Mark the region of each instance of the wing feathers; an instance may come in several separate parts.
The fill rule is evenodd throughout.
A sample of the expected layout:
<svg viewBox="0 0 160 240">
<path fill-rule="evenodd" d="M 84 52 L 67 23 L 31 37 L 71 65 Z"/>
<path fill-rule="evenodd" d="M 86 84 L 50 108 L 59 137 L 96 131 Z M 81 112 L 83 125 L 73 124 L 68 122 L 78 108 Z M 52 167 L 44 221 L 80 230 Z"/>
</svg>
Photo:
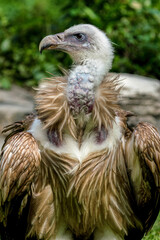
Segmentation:
<svg viewBox="0 0 160 240">
<path fill-rule="evenodd" d="M 137 125 L 128 141 L 126 143 L 126 151 L 128 170 L 129 168 L 131 182 L 135 197 L 137 206 L 137 213 L 143 224 L 144 228 L 144 232 L 148 231 L 153 224 L 159 212 L 160 206 L 160 190 L 159 192 L 160 186 L 160 136 L 157 130 L 151 124 L 142 122 Z"/>
<path fill-rule="evenodd" d="M 141 157 L 141 158 L 145 160 L 145 162 L 149 168 L 152 173 L 157 187 L 160 187 L 160 136 L 158 132 L 155 127 L 148 123 L 139 123 L 137 127 L 134 132 L 135 142 L 135 149 Z"/>
<path fill-rule="evenodd" d="M 27 132 L 21 132 L 16 134 L 9 138 L 3 148 L 1 156 L 0 169 L 0 208 L 5 204 L 6 200 L 9 201 L 16 197 L 21 195 L 27 190 L 28 192 L 33 179 L 37 175 L 39 168 L 41 158 L 37 143 L 31 134 Z"/>
</svg>

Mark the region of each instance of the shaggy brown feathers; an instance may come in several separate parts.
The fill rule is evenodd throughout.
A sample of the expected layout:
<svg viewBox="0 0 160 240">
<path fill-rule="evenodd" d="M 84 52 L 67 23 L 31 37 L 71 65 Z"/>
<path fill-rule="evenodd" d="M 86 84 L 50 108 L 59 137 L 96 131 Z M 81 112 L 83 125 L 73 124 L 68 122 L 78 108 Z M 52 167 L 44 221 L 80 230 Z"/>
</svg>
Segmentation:
<svg viewBox="0 0 160 240">
<path fill-rule="evenodd" d="M 55 128 L 58 132 L 61 139 L 62 139 L 62 131 L 69 132 L 77 140 L 79 133 L 79 128 L 76 121 L 71 114 L 67 99 L 66 93 L 67 81 L 67 76 L 65 77 L 53 77 L 42 83 L 37 93 L 36 98 L 38 117 L 43 123 L 44 128 L 51 128 L 49 129 Z M 103 125 L 106 128 L 111 127 L 115 117 L 115 113 L 119 110 L 119 106 L 117 104 L 117 100 L 121 87 L 119 87 L 119 76 L 108 74 L 100 86 L 96 91 L 95 96 L 95 101 L 93 110 L 92 115 L 89 119 L 93 119 L 92 127 L 97 127 L 101 129 Z M 82 128 L 85 126 L 79 126 Z"/>
<path fill-rule="evenodd" d="M 72 157 L 68 154 L 58 154 L 52 150 L 44 147 L 40 142 L 35 140 L 31 133 L 25 132 L 24 129 L 30 129 L 33 119 L 14 125 L 9 126 L 8 130 L 12 129 L 15 130 L 7 140 L 2 152 L 0 167 L 0 200 L 1 204 L 0 209 L 1 212 L 0 221 L 7 225 L 7 214 L 9 214 L 11 201 L 14 197 L 19 196 L 25 191 L 25 195 L 19 208 L 19 215 L 23 214 L 23 210 L 26 206 L 29 196 L 30 198 L 27 230 L 26 238 L 35 236 L 39 239 L 43 239 L 47 240 L 54 239 L 63 220 L 67 225 L 67 230 L 71 231 L 74 235 L 83 239 L 88 239 L 95 230 L 109 227 L 116 234 L 122 239 L 126 236 L 130 237 L 130 230 L 134 230 L 138 231 L 137 240 L 151 227 L 157 216 L 160 204 L 160 153 L 159 149 L 160 143 L 160 138 L 156 130 L 151 125 L 144 123 L 139 124 L 132 132 L 127 126 L 127 116 L 132 115 L 120 109 L 117 104 L 117 98 L 119 93 L 118 78 L 108 75 L 96 91 L 96 95 L 93 112 L 88 119 L 89 123 L 85 123 L 79 126 L 80 122 L 71 115 L 65 91 L 67 83 L 66 77 L 51 78 L 49 81 L 43 82 L 37 92 L 36 99 L 38 117 L 43 123 L 44 129 L 57 130 L 62 142 L 65 133 L 71 136 L 79 143 L 79 148 L 84 137 L 91 132 L 104 127 L 107 130 L 112 129 L 115 122 L 115 118 L 118 117 L 122 135 L 113 148 L 107 148 L 102 150 L 89 153 L 83 161 L 79 162 L 77 158 Z M 21 132 L 17 133 L 18 128 Z"/>
<path fill-rule="evenodd" d="M 31 134 L 26 132 L 22 132 L 16 134 L 7 141 L 3 149 L 1 157 L 0 172 L 0 207 L 1 205 L 0 212 L 0 222 L 4 222 L 5 226 L 7 224 L 7 220 L 6 220 L 8 213 L 10 209 L 10 204 L 3 204 L 7 201 L 11 202 L 17 195 L 21 195 L 27 191 L 28 193 L 30 190 L 30 186 L 32 182 L 33 182 L 37 175 L 39 170 L 39 166 L 41 158 L 38 146 Z M 24 201 L 22 200 L 22 207 L 21 212 L 24 206 L 25 207 Z M 25 201 L 25 196 L 24 199 Z"/>
</svg>

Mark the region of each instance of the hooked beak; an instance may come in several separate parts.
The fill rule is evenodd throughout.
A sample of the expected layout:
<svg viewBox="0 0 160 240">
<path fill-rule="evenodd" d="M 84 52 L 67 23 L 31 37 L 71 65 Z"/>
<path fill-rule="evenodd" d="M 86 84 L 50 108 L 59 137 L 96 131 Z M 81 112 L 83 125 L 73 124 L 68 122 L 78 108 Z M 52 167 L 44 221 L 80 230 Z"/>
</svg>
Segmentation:
<svg viewBox="0 0 160 240">
<path fill-rule="evenodd" d="M 41 54 L 43 50 L 48 49 L 54 49 L 65 50 L 66 42 L 65 44 L 64 37 L 64 33 L 60 33 L 53 35 L 49 35 L 43 38 L 40 43 L 39 46 L 39 50 Z"/>
</svg>

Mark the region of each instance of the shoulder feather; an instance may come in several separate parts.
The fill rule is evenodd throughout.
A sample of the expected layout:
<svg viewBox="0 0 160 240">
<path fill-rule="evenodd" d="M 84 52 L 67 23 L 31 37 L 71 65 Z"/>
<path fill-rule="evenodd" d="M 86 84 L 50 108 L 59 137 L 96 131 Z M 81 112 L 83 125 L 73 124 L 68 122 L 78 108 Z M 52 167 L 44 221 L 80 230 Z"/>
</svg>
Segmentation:
<svg viewBox="0 0 160 240">
<path fill-rule="evenodd" d="M 23 131 L 27 131 L 30 127 L 36 116 L 34 113 L 30 113 L 32 114 L 27 115 L 24 120 L 15 122 L 11 124 L 4 127 L 2 131 L 2 133 L 6 133 L 5 134 L 9 132 L 9 133 L 5 139 L 4 145 L 2 146 L 2 150 L 4 146 L 8 139 L 14 135 L 18 133 Z"/>
<path fill-rule="evenodd" d="M 154 177 L 155 181 L 157 187 L 160 187 L 160 136 L 156 128 L 153 126 L 151 124 L 142 122 L 138 124 L 134 131 L 135 147 L 135 149 L 139 156 L 141 156 L 145 161 L 147 165 L 152 173 Z"/>
</svg>

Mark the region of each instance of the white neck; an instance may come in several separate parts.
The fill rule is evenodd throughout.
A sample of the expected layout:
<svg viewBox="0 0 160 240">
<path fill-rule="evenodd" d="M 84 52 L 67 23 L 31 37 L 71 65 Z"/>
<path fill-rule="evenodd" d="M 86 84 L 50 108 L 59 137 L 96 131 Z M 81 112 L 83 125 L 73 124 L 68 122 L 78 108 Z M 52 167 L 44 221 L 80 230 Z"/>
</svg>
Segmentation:
<svg viewBox="0 0 160 240">
<path fill-rule="evenodd" d="M 107 62 L 103 60 L 105 59 L 94 59 L 88 58 L 90 59 L 85 58 L 87 60 L 79 62 L 82 64 L 75 64 L 69 74 L 68 79 L 67 92 L 67 96 L 70 107 L 71 110 L 74 116 L 78 116 L 83 113 L 83 114 L 87 114 L 91 113 L 93 108 L 95 96 L 95 92 L 97 88 L 100 84 L 109 70 L 110 66 L 105 63 Z"/>
<path fill-rule="evenodd" d="M 80 64 L 76 63 L 74 64 L 72 69 L 71 74 L 74 72 L 75 73 L 84 74 L 89 74 L 92 79 L 93 77 L 94 85 L 94 86 L 98 86 L 102 81 L 106 74 L 107 74 L 111 67 L 112 62 L 111 64 L 110 60 L 106 59 L 106 61 L 103 60 L 105 59 L 100 59 L 101 58 L 97 59 L 87 59 L 81 62 L 83 63 Z"/>
</svg>

